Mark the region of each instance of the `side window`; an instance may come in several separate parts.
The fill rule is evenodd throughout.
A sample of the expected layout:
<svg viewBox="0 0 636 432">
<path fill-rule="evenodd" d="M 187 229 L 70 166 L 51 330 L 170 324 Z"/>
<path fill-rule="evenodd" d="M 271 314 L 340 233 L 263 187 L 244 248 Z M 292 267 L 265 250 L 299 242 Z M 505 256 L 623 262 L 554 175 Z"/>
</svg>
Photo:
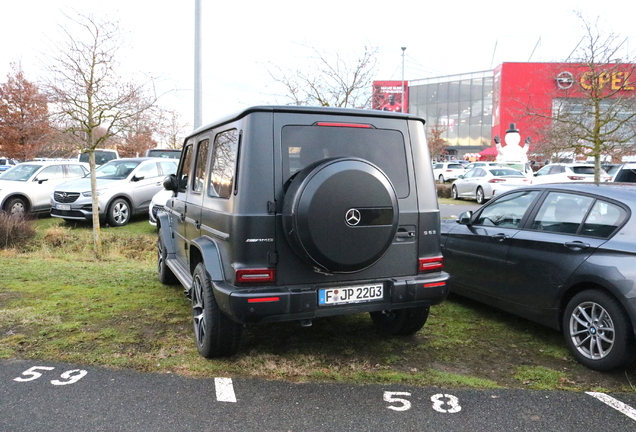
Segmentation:
<svg viewBox="0 0 636 432">
<path fill-rule="evenodd" d="M 594 199 L 590 197 L 561 192 L 550 192 L 542 204 L 532 225 L 532 229 L 563 233 L 573 234 L 577 232 Z"/>
<path fill-rule="evenodd" d="M 148 163 L 140 167 L 138 171 L 136 172 L 135 176 L 139 178 L 142 177 L 145 179 L 151 178 L 160 176 L 159 175 L 159 171 L 156 163 L 152 162 L 154 163 Z"/>
<path fill-rule="evenodd" d="M 63 178 L 64 176 L 63 167 L 60 165 L 55 165 L 46 168 L 41 171 L 37 176 L 36 180 L 49 180 Z"/>
<path fill-rule="evenodd" d="M 187 188 L 188 184 L 188 180 L 191 169 L 192 161 L 192 144 L 191 144 L 184 148 L 184 153 L 180 167 L 177 175 L 178 183 L 178 190 L 181 192 L 185 192 Z"/>
<path fill-rule="evenodd" d="M 173 162 L 163 161 L 160 164 L 163 175 L 166 176 L 171 174 L 175 174 L 177 170 L 177 164 Z"/>
<path fill-rule="evenodd" d="M 504 198 L 498 200 L 485 208 L 478 217 L 475 223 L 476 225 L 493 226 L 497 226 L 509 228 L 517 228 L 521 220 L 531 204 L 535 199 L 539 193 L 538 191 L 524 191 L 508 195 Z"/>
<path fill-rule="evenodd" d="M 581 234 L 598 237 L 610 237 L 623 222 L 627 216 L 627 212 L 620 206 L 601 200 L 597 200 L 594 204 L 584 223 Z"/>
<path fill-rule="evenodd" d="M 231 194 L 235 175 L 239 136 L 238 131 L 234 129 L 220 133 L 215 137 L 213 150 L 212 165 L 210 172 L 208 190 L 208 195 L 214 197 L 229 198 Z"/>
<path fill-rule="evenodd" d="M 67 165 L 67 169 L 68 177 L 79 177 L 83 176 L 87 173 L 86 172 L 82 166 L 78 165 Z"/>
<path fill-rule="evenodd" d="M 205 176 L 207 172 L 207 164 L 209 148 L 209 140 L 205 140 L 200 142 L 198 147 L 196 160 L 195 171 L 194 179 L 192 187 L 192 191 L 196 193 L 202 193 L 204 185 L 205 180 Z"/>
</svg>

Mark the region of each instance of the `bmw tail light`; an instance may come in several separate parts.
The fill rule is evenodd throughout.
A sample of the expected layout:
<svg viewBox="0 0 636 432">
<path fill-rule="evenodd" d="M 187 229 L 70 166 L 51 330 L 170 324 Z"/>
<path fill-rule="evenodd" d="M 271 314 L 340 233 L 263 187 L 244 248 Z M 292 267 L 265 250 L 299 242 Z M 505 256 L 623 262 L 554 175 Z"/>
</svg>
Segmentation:
<svg viewBox="0 0 636 432">
<path fill-rule="evenodd" d="M 236 281 L 239 283 L 256 283 L 275 282 L 275 269 L 261 268 L 263 269 L 240 269 L 236 271 Z"/>
<path fill-rule="evenodd" d="M 437 271 L 442 270 L 443 266 L 443 256 L 435 256 L 437 257 L 419 258 L 418 267 L 418 272 L 424 272 Z"/>
</svg>

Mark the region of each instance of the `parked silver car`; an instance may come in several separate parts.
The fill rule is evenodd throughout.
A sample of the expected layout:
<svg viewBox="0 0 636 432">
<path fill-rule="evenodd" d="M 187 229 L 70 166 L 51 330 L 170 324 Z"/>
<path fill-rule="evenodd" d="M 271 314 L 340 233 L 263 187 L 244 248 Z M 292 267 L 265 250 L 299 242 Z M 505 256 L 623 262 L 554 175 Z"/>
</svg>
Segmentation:
<svg viewBox="0 0 636 432">
<path fill-rule="evenodd" d="M 125 226 L 133 215 L 148 212 L 149 205 L 153 196 L 163 188 L 163 180 L 167 175 L 176 173 L 177 167 L 177 161 L 173 159 L 147 158 L 126 158 L 113 160 L 97 168 L 96 173 L 100 220 L 107 223 L 111 226 Z M 66 182 L 57 186 L 51 197 L 51 216 L 58 217 L 68 220 L 92 220 L 92 196 L 90 182 L 90 176 L 73 181 Z"/>
<path fill-rule="evenodd" d="M 475 199 L 477 203 L 482 204 L 487 200 L 491 199 L 497 194 L 501 194 L 503 190 L 507 191 L 513 188 L 530 184 L 530 180 L 519 171 L 512 168 L 495 166 L 491 167 L 484 166 L 475 168 L 460 177 L 452 184 L 451 193 L 453 199 L 465 198 L 470 199 Z"/>
<path fill-rule="evenodd" d="M 80 178 L 88 173 L 88 165 L 79 162 L 65 161 L 41 161 L 39 162 L 28 162 L 17 164 L 0 175 L 0 208 L 8 213 L 15 214 L 46 212 L 50 211 L 50 196 L 56 186 L 73 178 Z"/>
</svg>

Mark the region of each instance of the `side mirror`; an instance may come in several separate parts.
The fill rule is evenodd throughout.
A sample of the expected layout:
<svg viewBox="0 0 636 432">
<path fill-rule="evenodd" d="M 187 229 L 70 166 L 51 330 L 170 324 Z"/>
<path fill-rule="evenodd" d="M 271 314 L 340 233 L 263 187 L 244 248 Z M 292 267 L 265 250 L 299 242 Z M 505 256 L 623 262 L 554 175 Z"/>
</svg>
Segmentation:
<svg viewBox="0 0 636 432">
<path fill-rule="evenodd" d="M 38 182 L 38 184 L 42 184 L 44 182 L 48 181 L 48 178 L 45 178 L 41 179 L 37 178 L 34 180 Z"/>
<path fill-rule="evenodd" d="M 458 179 L 463 179 L 464 177 L 464 175 L 460 175 L 459 174 Z"/>
<path fill-rule="evenodd" d="M 133 182 L 137 182 L 144 179 L 146 177 L 142 176 L 136 176 L 136 175 L 131 178 L 132 183 Z"/>
<path fill-rule="evenodd" d="M 457 223 L 464 225 L 470 225 L 470 221 L 472 217 L 473 212 L 471 211 L 467 211 L 460 214 L 458 220 L 457 218 Z"/>
<path fill-rule="evenodd" d="M 175 192 L 177 192 L 178 188 L 178 182 L 177 178 L 175 174 L 171 174 L 164 178 L 163 185 L 164 189 L 169 190 Z"/>
</svg>

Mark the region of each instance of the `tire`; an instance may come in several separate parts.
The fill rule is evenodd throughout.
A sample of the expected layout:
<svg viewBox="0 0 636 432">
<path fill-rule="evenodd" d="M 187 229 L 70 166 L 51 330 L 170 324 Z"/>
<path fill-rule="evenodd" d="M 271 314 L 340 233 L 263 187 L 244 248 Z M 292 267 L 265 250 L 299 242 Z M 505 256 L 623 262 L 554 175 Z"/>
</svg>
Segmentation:
<svg viewBox="0 0 636 432">
<path fill-rule="evenodd" d="M 113 227 L 117 227 L 126 225 L 130 221 L 131 215 L 131 209 L 129 204 L 126 200 L 122 198 L 118 198 L 113 201 L 109 206 L 108 211 L 106 216 L 106 220 L 109 225 Z"/>
<path fill-rule="evenodd" d="M 457 188 L 456 186 L 452 186 L 451 191 L 451 195 L 452 199 L 457 200 L 459 199 Z"/>
<path fill-rule="evenodd" d="M 476 200 L 479 205 L 484 204 L 486 200 L 485 197 L 483 189 L 480 187 L 478 187 L 476 191 Z"/>
<path fill-rule="evenodd" d="M 371 319 L 378 330 L 383 333 L 391 335 L 401 336 L 412 335 L 421 329 L 426 323 L 429 313 L 429 307 L 417 307 L 390 311 L 370 312 Z"/>
<path fill-rule="evenodd" d="M 157 262 L 158 278 L 161 283 L 165 285 L 177 285 L 179 282 L 175 275 L 166 264 L 167 255 L 167 251 L 163 243 L 161 235 L 161 229 L 158 229 L 157 254 Z"/>
<path fill-rule="evenodd" d="M 242 329 L 241 325 L 232 321 L 220 311 L 214 295 L 211 281 L 203 263 L 199 263 L 194 270 L 191 292 L 191 298 L 193 314 L 193 321 L 196 343 L 199 353 L 206 358 L 228 357 L 234 355 L 238 350 Z"/>
<path fill-rule="evenodd" d="M 566 343 L 577 361 L 590 369 L 601 371 L 607 371 L 628 366 L 635 361 L 636 348 L 633 327 L 627 314 L 619 302 L 608 293 L 598 290 L 586 290 L 575 295 L 567 305 L 563 318 L 563 332 Z"/>
<path fill-rule="evenodd" d="M 444 184 L 445 183 L 445 179 L 444 179 L 443 175 L 441 175 L 438 177 L 438 181 L 440 184 Z"/>
<path fill-rule="evenodd" d="M 285 195 L 283 203 L 283 227 L 286 238 L 293 251 L 310 266 L 329 273 L 351 273 L 361 271 L 375 264 L 391 246 L 397 231 L 399 213 L 397 195 L 389 179 L 378 167 L 363 159 L 343 157 L 322 160 L 307 166 L 293 179 Z"/>
<path fill-rule="evenodd" d="M 4 206 L 4 210 L 9 214 L 13 216 L 25 216 L 28 211 L 28 205 L 26 201 L 22 198 L 18 197 L 13 197 L 8 200 Z"/>
</svg>

